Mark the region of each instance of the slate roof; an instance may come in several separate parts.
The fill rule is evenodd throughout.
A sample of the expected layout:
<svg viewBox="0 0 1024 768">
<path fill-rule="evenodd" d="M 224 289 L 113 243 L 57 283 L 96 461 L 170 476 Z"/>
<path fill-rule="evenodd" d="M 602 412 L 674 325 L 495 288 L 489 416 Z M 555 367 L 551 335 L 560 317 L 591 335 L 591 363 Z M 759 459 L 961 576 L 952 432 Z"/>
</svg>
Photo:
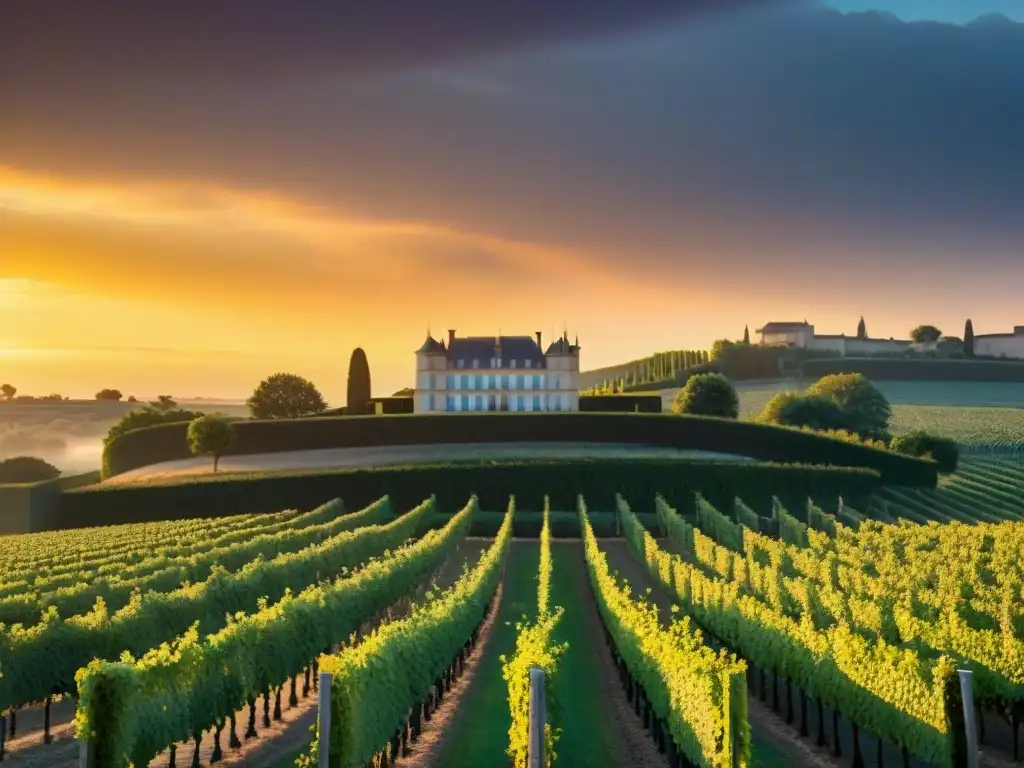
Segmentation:
<svg viewBox="0 0 1024 768">
<path fill-rule="evenodd" d="M 549 346 L 545 354 L 550 355 L 554 354 L 559 355 L 564 355 L 571 354 L 578 348 L 569 342 L 567 338 L 563 336 L 551 344 Z"/>
<path fill-rule="evenodd" d="M 428 335 L 422 346 L 416 351 L 417 354 L 422 353 L 431 353 L 435 354 L 439 353 L 443 354 L 445 351 L 444 345 L 435 340 L 432 336 Z"/>
<path fill-rule="evenodd" d="M 490 358 L 495 356 L 496 337 L 456 337 L 447 352 L 451 368 L 457 367 L 457 361 L 462 359 L 464 368 L 471 368 L 473 359 L 478 359 L 480 368 L 490 368 Z M 516 368 L 525 368 L 524 361 L 530 359 L 532 368 L 544 368 L 544 357 L 534 337 L 526 336 L 499 336 L 498 341 L 503 368 L 509 368 L 512 360 L 516 361 Z"/>
</svg>

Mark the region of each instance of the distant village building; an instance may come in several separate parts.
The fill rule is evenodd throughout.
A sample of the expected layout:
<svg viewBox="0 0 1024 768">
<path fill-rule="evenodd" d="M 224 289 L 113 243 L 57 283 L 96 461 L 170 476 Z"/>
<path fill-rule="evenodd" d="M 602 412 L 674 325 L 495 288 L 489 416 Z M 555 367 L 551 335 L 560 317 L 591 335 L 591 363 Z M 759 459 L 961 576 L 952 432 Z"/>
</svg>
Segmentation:
<svg viewBox="0 0 1024 768">
<path fill-rule="evenodd" d="M 437 341 L 429 334 L 416 353 L 416 385 L 414 395 L 414 412 L 511 411 L 578 411 L 579 385 L 579 341 L 569 342 L 567 333 L 543 350 L 541 332 L 536 332 L 535 336 L 456 337 L 455 330 L 449 330 L 447 341 Z"/>
<path fill-rule="evenodd" d="M 806 321 L 800 322 L 770 322 L 756 332 L 761 335 L 761 345 L 780 346 L 833 353 L 842 356 L 865 356 L 903 353 L 912 349 L 921 349 L 920 345 L 916 345 L 909 340 L 860 338 L 843 334 L 835 335 L 821 335 L 815 333 L 814 326 Z"/>
<path fill-rule="evenodd" d="M 974 335 L 974 357 L 1015 358 L 1024 358 L 1024 326 L 1015 326 L 1013 333 Z"/>
</svg>

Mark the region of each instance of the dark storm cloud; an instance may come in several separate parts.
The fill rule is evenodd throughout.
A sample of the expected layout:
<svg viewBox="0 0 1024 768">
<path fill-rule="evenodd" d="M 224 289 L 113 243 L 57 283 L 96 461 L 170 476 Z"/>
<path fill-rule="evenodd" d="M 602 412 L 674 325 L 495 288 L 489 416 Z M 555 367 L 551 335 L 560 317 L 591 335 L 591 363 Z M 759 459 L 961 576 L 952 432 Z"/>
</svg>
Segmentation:
<svg viewBox="0 0 1024 768">
<path fill-rule="evenodd" d="M 0 120 L 0 140 L 7 162 L 43 169 L 212 179 L 324 200 L 355 213 L 432 221 L 499 236 L 585 246 L 631 264 L 698 262 L 713 247 L 736 256 L 717 268 L 740 276 L 761 257 L 792 265 L 815 253 L 820 270 L 841 264 L 831 250 L 832 241 L 863 248 L 861 267 L 893 268 L 892 253 L 904 253 L 906 274 L 963 253 L 979 270 L 1020 261 L 1024 214 L 1024 26 L 1005 23 L 957 27 L 935 23 L 905 24 L 884 14 L 852 15 L 806 9 L 747 13 L 697 24 L 663 23 L 589 43 L 563 45 L 353 78 L 326 76 L 225 85 L 198 80 L 147 89 L 134 98 L 59 89 L 24 101 L 14 120 Z M 113 87 L 133 81 L 127 73 Z"/>
<path fill-rule="evenodd" d="M 0 72 L 33 80 L 98 83 L 105 79 L 149 81 L 204 77 L 256 79 L 323 74 L 335 75 L 392 69 L 596 34 L 622 31 L 638 24 L 762 3 L 766 0 L 519 0 L 460 0 L 345 2 L 314 0 L 298 3 L 263 0 L 212 2 L 205 0 L 103 0 L 99 2 L 67 2 L 63 0 L 6 0 L 0 13 Z"/>
</svg>

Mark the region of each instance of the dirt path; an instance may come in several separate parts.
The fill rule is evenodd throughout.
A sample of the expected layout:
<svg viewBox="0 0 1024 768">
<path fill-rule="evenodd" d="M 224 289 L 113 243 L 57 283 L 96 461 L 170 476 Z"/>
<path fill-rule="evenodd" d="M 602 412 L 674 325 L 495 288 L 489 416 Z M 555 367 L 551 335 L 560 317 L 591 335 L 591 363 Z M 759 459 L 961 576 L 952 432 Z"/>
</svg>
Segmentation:
<svg viewBox="0 0 1024 768">
<path fill-rule="evenodd" d="M 569 643 L 558 673 L 558 697 L 562 735 L 556 747 L 558 764 L 580 768 L 661 768 L 669 764 L 666 755 L 660 754 L 625 697 L 610 651 L 604 641 L 603 625 L 595 602 L 584 559 L 582 542 L 578 540 L 552 541 L 553 572 L 551 602 L 566 609 L 555 634 L 556 641 Z"/>
<path fill-rule="evenodd" d="M 303 681 L 300 676 L 297 687 L 298 703 L 293 707 L 289 706 L 289 686 L 282 690 L 281 719 L 273 719 L 277 697 L 272 693 L 267 708 L 271 717 L 270 726 L 263 726 L 264 698 L 257 699 L 256 716 L 257 738 L 244 741 L 240 749 L 229 749 L 227 729 L 221 736 L 222 758 L 218 765 L 265 768 L 299 752 L 311 741 L 310 727 L 316 722 L 316 694 L 311 690 L 308 697 L 302 697 Z M 73 704 L 62 702 L 62 725 L 50 727 L 55 741 L 49 745 L 42 745 L 41 717 L 42 707 L 23 710 L 27 725 L 36 729 L 21 736 L 11 743 L 11 751 L 4 761 L 4 768 L 78 768 L 78 743 L 74 741 Z M 445 564 L 434 582 L 445 588 L 458 579 L 466 562 L 473 564 L 489 543 L 489 539 L 473 538 L 463 540 L 454 554 Z M 214 735 L 208 732 L 203 738 L 200 750 L 200 762 L 208 766 L 214 750 Z M 195 745 L 193 741 L 177 745 L 176 765 L 190 764 Z M 237 735 L 242 740 L 248 723 L 249 711 L 247 707 L 236 713 Z M 169 749 L 149 763 L 152 768 L 163 768 L 171 763 Z M 56 710 L 53 706 L 51 713 L 51 724 Z M 19 730 L 23 715 L 19 711 Z"/>
</svg>

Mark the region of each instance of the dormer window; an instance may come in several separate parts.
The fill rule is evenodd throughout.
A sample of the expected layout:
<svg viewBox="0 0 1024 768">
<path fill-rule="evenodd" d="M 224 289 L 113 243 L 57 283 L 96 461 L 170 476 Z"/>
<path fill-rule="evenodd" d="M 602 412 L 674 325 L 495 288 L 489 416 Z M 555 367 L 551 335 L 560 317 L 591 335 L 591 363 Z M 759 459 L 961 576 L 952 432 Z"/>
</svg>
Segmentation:
<svg viewBox="0 0 1024 768">
<path fill-rule="evenodd" d="M 513 358 L 510 362 L 510 368 L 516 368 L 516 360 L 514 359 Z"/>
<path fill-rule="evenodd" d="M 531 368 L 532 366 L 532 360 L 528 359 L 524 360 L 525 368 Z"/>
<path fill-rule="evenodd" d="M 495 362 L 496 362 L 495 368 L 501 368 L 502 366 L 502 358 L 498 357 Z"/>
<path fill-rule="evenodd" d="M 456 362 L 456 366 L 459 370 L 464 368 L 465 360 L 460 358 Z"/>
<path fill-rule="evenodd" d="M 472 368 L 475 369 L 479 369 L 480 365 L 478 364 L 480 363 L 479 359 L 473 359 L 472 362 Z"/>
</svg>

